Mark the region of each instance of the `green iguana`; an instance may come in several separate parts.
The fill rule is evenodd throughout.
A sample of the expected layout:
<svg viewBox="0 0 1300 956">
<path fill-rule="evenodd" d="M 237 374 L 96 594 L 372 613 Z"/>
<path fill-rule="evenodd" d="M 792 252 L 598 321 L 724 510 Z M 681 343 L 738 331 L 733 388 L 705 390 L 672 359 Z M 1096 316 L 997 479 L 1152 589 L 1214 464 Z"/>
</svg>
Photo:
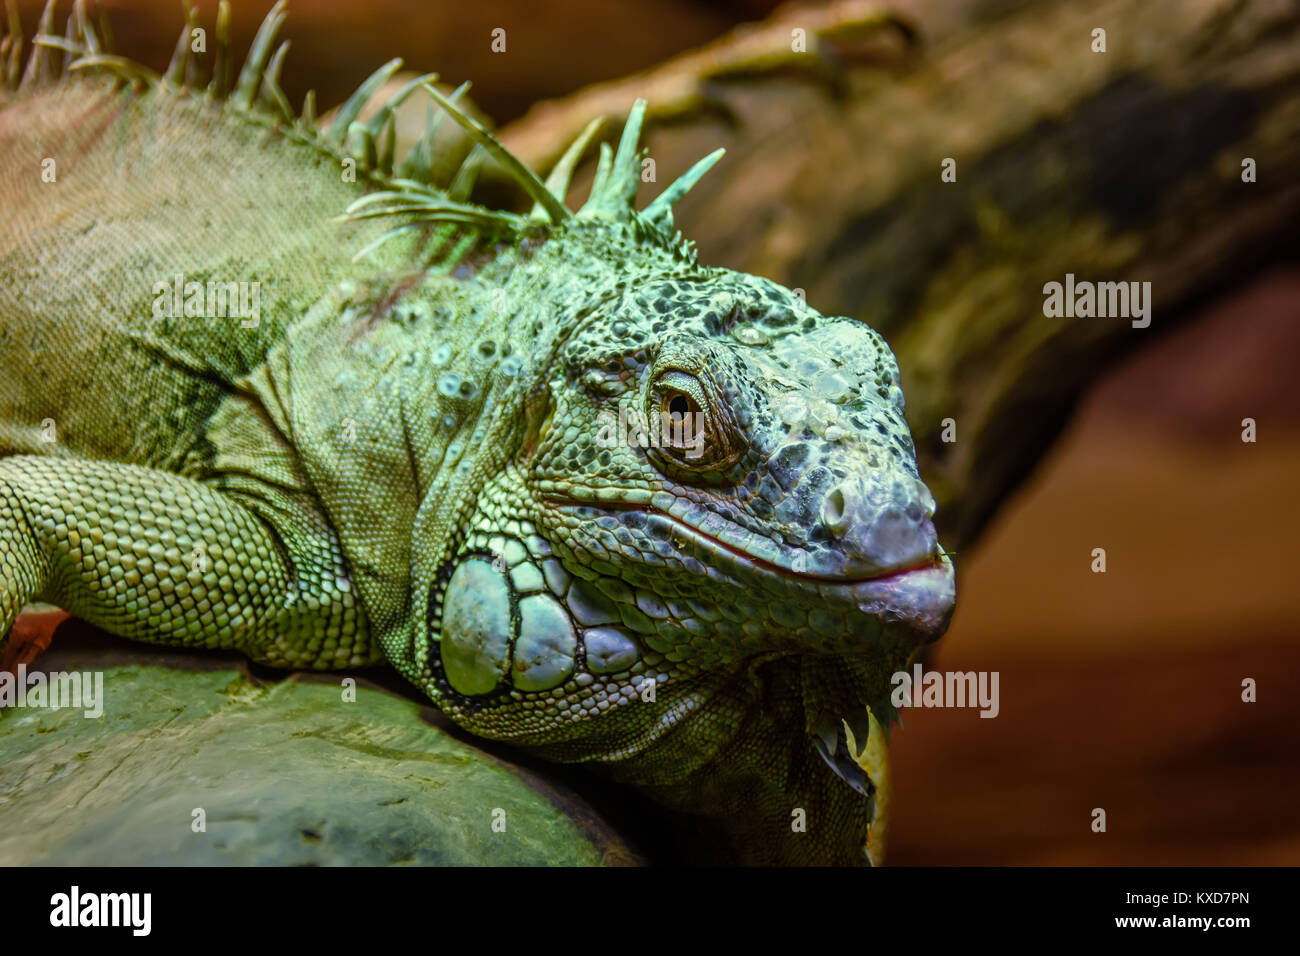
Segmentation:
<svg viewBox="0 0 1300 956">
<path fill-rule="evenodd" d="M 672 809 L 712 818 L 746 862 L 858 863 L 878 812 L 881 738 L 890 725 L 890 677 L 945 628 L 954 603 L 953 567 L 935 540 L 932 497 L 918 475 L 894 358 L 882 338 L 860 321 L 820 315 L 791 290 L 754 276 L 704 266 L 673 226 L 672 207 L 722 154 L 707 156 L 639 212 L 641 102 L 633 106 L 616 150 L 603 143 L 591 195 L 576 213 L 565 204 L 571 174 L 597 130 L 590 125 L 543 183 L 425 76 L 409 83 L 365 124 L 356 119 L 399 61 L 372 75 L 326 128 L 315 120 L 312 96 L 296 116 L 280 87 L 282 2 L 267 17 L 236 79 L 229 58 L 228 9 L 222 4 L 210 77 L 200 84 L 192 15 L 165 76 L 109 53 L 78 3 L 61 37 L 47 8 L 24 67 L 16 23 L 0 52 L 7 92 L 0 94 L 0 336 L 0 635 L 28 602 L 47 601 L 123 638 L 177 646 L 234 649 L 273 667 L 333 669 L 390 663 L 461 727 L 557 761 L 594 763 Z M 478 145 L 451 183 L 433 183 L 434 127 L 398 162 L 393 149 L 394 108 L 411 94 L 429 95 Z M 535 202 L 531 215 L 490 209 L 469 201 L 474 168 L 491 155 Z"/>
</svg>

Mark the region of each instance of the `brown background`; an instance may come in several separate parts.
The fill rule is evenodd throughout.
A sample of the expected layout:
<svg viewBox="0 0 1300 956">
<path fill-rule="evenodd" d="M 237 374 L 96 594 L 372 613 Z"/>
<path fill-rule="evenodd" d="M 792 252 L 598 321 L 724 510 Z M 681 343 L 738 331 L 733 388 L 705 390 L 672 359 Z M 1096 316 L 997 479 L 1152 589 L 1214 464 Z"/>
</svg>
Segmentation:
<svg viewBox="0 0 1300 956">
<path fill-rule="evenodd" d="M 1300 864 L 1300 753 L 1295 732 L 1300 723 L 1300 599 L 1295 548 L 1300 538 L 1300 413 L 1294 396 L 1295 364 L 1300 352 L 1300 269 L 1268 272 L 1183 331 L 1158 342 L 1098 385 L 1028 487 L 1011 501 L 971 555 L 959 556 L 958 612 L 929 666 L 947 670 L 999 670 L 1002 713 L 991 721 L 962 710 L 908 710 L 893 749 L 896 788 L 891 862 L 953 864 Z M 1258 681 L 1258 704 L 1242 704 L 1240 682 L 1247 676 Z M 1108 832 L 1093 834 L 1088 824 L 1093 807 L 1107 810 Z M 1108 572 L 1100 576 L 1089 569 L 1093 547 L 1106 548 Z M 1240 420 L 1257 418 L 1259 441 L 1242 444 Z"/>
</svg>

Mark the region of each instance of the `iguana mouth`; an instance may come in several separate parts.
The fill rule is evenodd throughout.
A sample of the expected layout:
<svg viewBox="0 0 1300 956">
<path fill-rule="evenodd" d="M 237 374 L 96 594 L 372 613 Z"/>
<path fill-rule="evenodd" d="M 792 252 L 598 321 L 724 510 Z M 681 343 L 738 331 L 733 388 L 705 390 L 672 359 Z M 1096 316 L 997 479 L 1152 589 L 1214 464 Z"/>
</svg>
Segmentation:
<svg viewBox="0 0 1300 956">
<path fill-rule="evenodd" d="M 635 512 L 662 519 L 673 526 L 715 549 L 726 552 L 735 558 L 784 576 L 803 581 L 848 587 L 871 582 L 880 582 L 913 572 L 942 567 L 942 557 L 938 552 L 919 561 L 895 567 L 888 567 L 874 574 L 857 576 L 841 575 L 821 575 L 798 570 L 795 566 L 799 552 L 795 549 L 774 547 L 770 553 L 782 556 L 795 555 L 786 561 L 765 557 L 717 536 L 668 512 L 652 506 L 603 502 L 591 502 L 574 499 L 548 499 L 547 503 L 559 510 L 594 509 L 609 512 Z M 730 527 L 737 527 L 732 522 L 726 522 Z"/>
<path fill-rule="evenodd" d="M 559 511 L 595 510 L 609 514 L 634 512 L 646 516 L 647 532 L 666 531 L 685 540 L 672 539 L 676 550 L 688 555 L 702 551 L 716 559 L 708 566 L 722 570 L 741 570 L 776 575 L 817 597 L 856 604 L 861 611 L 880 616 L 888 621 L 900 621 L 929 639 L 940 635 L 945 627 L 955 599 L 952 561 L 939 550 L 918 562 L 883 569 L 868 576 L 834 576 L 813 574 L 795 569 L 799 551 L 780 547 L 764 539 L 757 539 L 770 546 L 765 557 L 651 505 L 550 498 L 545 503 Z M 721 518 L 727 528 L 732 524 Z"/>
<path fill-rule="evenodd" d="M 759 556 L 670 514 L 650 509 L 642 509 L 665 519 L 678 528 L 701 539 L 709 545 L 727 553 L 737 559 L 749 562 L 756 566 L 793 579 L 851 588 L 860 584 L 885 581 L 915 571 L 937 567 L 937 556 L 897 568 L 888 568 L 875 574 L 864 576 L 845 576 L 819 575 L 797 570 L 793 565 L 793 561 L 788 565 Z"/>
</svg>

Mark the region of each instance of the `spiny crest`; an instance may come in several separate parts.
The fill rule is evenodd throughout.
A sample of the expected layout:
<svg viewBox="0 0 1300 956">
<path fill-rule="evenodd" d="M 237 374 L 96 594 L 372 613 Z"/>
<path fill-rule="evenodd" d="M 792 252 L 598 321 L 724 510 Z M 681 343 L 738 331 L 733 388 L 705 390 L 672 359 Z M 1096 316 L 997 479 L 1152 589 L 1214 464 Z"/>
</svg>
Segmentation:
<svg viewBox="0 0 1300 956">
<path fill-rule="evenodd" d="M 55 0 L 47 0 L 20 80 L 23 51 L 21 24 L 11 0 L 6 0 L 7 28 L 0 40 L 0 88 L 24 92 L 56 81 L 61 75 L 90 70 L 103 70 L 134 89 L 156 89 L 182 95 L 197 91 L 338 159 L 348 159 L 377 190 L 355 201 L 339 218 L 347 221 L 399 215 L 407 220 L 358 252 L 359 259 L 390 238 L 430 224 L 457 224 L 482 234 L 511 237 L 540 221 L 558 228 L 575 217 L 565 204 L 573 172 L 600 127 L 595 119 L 567 149 L 545 182 L 457 103 L 469 87 L 467 82 L 447 97 L 434 87 L 437 73 L 416 77 L 387 99 L 367 122 L 358 121 L 364 107 L 403 65 L 401 59 L 390 60 L 366 79 L 338 110 L 327 129 L 317 122 L 314 90 L 307 93 L 301 113 L 296 115 L 279 83 L 290 42 L 275 43 L 286 16 L 287 0 L 277 0 L 260 26 L 237 78 L 233 82 L 229 0 L 219 0 L 211 71 L 205 86 L 200 86 L 203 56 L 192 53 L 192 31 L 199 28 L 196 9 L 183 0 L 186 20 L 167 70 L 161 75 L 136 62 L 109 52 L 107 23 L 101 14 L 98 30 L 87 15 L 85 0 L 76 0 L 63 37 L 53 33 Z M 693 256 L 692 247 L 673 230 L 672 208 L 724 154 L 722 148 L 703 158 L 639 213 L 634 208 L 644 150 L 639 145 L 646 103 L 637 99 L 630 112 L 615 153 L 603 142 L 590 195 L 575 216 L 630 224 L 638 237 Z M 484 156 L 491 156 L 534 202 L 528 216 L 487 208 L 467 201 Z M 434 184 L 435 137 L 443 114 L 450 116 L 476 144 L 445 189 Z M 395 156 L 397 108 L 418 89 L 427 93 L 442 111 L 431 116 L 422 135 L 399 162 Z"/>
</svg>

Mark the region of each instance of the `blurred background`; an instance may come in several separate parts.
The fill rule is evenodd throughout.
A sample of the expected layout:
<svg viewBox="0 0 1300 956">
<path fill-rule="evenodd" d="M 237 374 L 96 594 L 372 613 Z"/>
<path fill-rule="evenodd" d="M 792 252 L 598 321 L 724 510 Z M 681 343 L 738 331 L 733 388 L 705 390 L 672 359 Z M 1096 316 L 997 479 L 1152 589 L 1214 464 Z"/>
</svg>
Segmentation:
<svg viewBox="0 0 1300 956">
<path fill-rule="evenodd" d="M 1300 864 L 1300 745 L 1300 601 L 1295 544 L 1300 538 L 1300 406 L 1291 385 L 1300 348 L 1300 268 L 1274 268 L 1098 381 L 1037 473 L 1004 507 L 972 553 L 960 558 L 958 610 L 928 666 L 942 670 L 998 670 L 1002 709 L 997 719 L 981 719 L 975 710 L 909 710 L 892 749 L 896 780 L 892 864 L 1224 864 Z M 1242 443 L 1240 421 L 1253 416 L 1269 434 L 1253 444 Z M 1094 806 L 1107 810 L 1108 833 L 1095 835 L 1086 826 Z M 1259 683 L 1258 703 L 1243 704 L 1241 681 L 1249 676 Z M 1090 551 L 1106 547 L 1108 573 L 1092 574 Z"/>
<path fill-rule="evenodd" d="M 1112 356 L 1062 408 L 1063 432 L 1033 448 L 1035 466 L 958 558 L 959 606 L 950 632 L 936 647 L 928 666 L 944 670 L 995 670 L 1001 674 L 1001 713 L 991 721 L 972 710 L 906 710 L 892 749 L 895 787 L 889 862 L 901 864 L 1300 864 L 1300 602 L 1296 553 L 1300 537 L 1300 404 L 1295 397 L 1300 345 L 1300 270 L 1290 250 L 1271 248 L 1198 297 L 1178 326 Z M 471 77 L 476 104 L 500 125 L 522 117 L 533 104 L 649 68 L 776 10 L 771 0 L 565 0 L 564 4 L 508 0 L 423 5 L 395 0 L 294 0 L 283 35 L 293 40 L 283 85 L 295 104 L 313 86 L 322 108 L 343 100 L 378 64 L 400 54 L 411 70 L 437 70 L 454 83 Z M 163 70 L 183 20 L 178 0 L 111 0 L 107 4 L 119 50 Z M 974 3 L 898 3 L 941 32 Z M 236 49 L 245 50 L 269 3 L 237 0 L 233 20 Z M 700 252 L 709 264 L 754 268 L 741 249 L 704 231 Z M 507 55 L 490 51 L 491 30 L 507 27 Z M 41 4 L 20 0 L 17 5 L 30 33 Z M 1106 548 L 1108 573 L 1091 573 L 1091 550 Z M 1258 442 L 1241 442 L 1241 421 L 1257 420 Z M 1258 682 L 1258 703 L 1242 703 L 1241 681 Z M 1091 811 L 1107 810 L 1107 833 L 1091 832 Z M 210 24 L 216 3 L 199 7 Z"/>
</svg>

